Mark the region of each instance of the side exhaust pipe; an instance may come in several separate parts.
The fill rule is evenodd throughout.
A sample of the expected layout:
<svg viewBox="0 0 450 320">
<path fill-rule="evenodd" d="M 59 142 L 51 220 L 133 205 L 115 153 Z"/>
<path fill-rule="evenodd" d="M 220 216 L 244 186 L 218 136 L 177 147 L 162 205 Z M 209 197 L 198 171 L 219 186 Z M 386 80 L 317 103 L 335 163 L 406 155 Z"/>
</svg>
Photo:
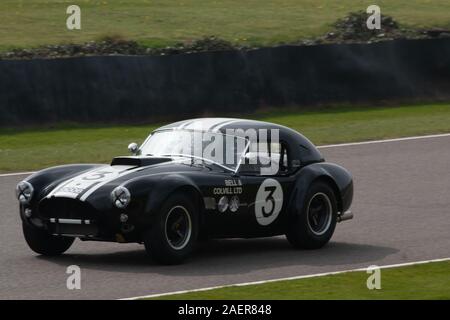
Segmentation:
<svg viewBox="0 0 450 320">
<path fill-rule="evenodd" d="M 342 222 L 344 221 L 353 219 L 354 216 L 352 212 L 351 211 L 347 211 L 343 213 L 339 215 L 338 214 L 337 221 L 338 222 Z"/>
</svg>

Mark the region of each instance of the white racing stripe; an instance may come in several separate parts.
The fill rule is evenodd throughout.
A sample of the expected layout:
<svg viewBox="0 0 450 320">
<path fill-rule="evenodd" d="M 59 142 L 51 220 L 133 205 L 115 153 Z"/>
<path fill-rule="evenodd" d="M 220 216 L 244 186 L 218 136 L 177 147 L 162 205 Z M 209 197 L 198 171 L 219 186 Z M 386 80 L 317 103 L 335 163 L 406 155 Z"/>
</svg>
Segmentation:
<svg viewBox="0 0 450 320">
<path fill-rule="evenodd" d="M 450 133 L 446 133 L 444 134 L 440 134 L 420 136 L 416 136 L 399 138 L 379 140 L 366 141 L 360 142 L 344 143 L 338 144 L 322 145 L 317 147 L 318 149 L 331 148 L 362 145 L 375 144 L 384 143 L 397 142 L 415 140 L 427 139 L 447 137 L 450 137 Z M 30 175 L 36 172 L 15 172 L 17 173 L 12 173 L 0 174 L 0 177 L 18 176 L 23 175 Z"/>
<path fill-rule="evenodd" d="M 186 126 L 194 121 L 195 120 L 185 120 L 187 121 L 183 121 L 178 127 L 174 127 L 173 129 L 182 129 Z"/>
<path fill-rule="evenodd" d="M 217 286 L 188 290 L 169 292 L 149 295 L 139 296 L 128 298 L 118 299 L 121 300 L 132 300 L 149 298 L 160 297 L 171 295 L 206 291 L 230 287 L 243 286 L 255 285 L 268 283 L 282 281 L 292 280 L 296 280 L 319 277 L 346 273 L 353 272 L 364 272 L 368 270 L 368 268 L 356 268 L 358 269 L 353 269 L 331 272 L 298 276 L 289 277 L 273 279 L 259 281 L 240 283 Z M 378 266 L 381 269 L 395 268 L 416 265 L 437 262 L 450 261 L 450 257 L 438 259 L 410 262 L 397 264 Z"/>
<path fill-rule="evenodd" d="M 103 166 L 81 174 L 73 178 L 66 180 L 56 187 L 46 198 L 55 197 L 75 198 L 80 197 L 80 201 L 85 201 L 87 197 L 104 185 L 116 179 L 134 172 L 142 168 L 139 167 L 126 166 Z"/>
<path fill-rule="evenodd" d="M 83 178 L 88 176 L 96 171 L 107 167 L 106 165 L 103 167 L 97 167 L 87 171 L 73 178 L 65 180 L 54 188 L 46 197 L 49 198 L 53 196 L 62 197 L 64 196 L 70 198 L 76 198 L 79 193 L 71 192 L 65 192 L 61 189 L 66 188 L 68 189 L 71 188 L 75 189 L 76 188 L 82 189 L 80 192 L 89 187 L 93 182 L 83 184 Z M 76 184 L 80 183 L 80 185 Z"/>
<path fill-rule="evenodd" d="M 90 195 L 101 187 L 110 182 L 120 177 L 133 173 L 142 169 L 142 167 L 136 167 L 138 168 L 131 169 L 121 172 L 117 175 L 108 179 L 106 179 L 102 181 L 93 187 L 83 194 L 80 198 L 81 201 L 85 201 Z"/>
<path fill-rule="evenodd" d="M 213 129 L 213 132 L 219 132 L 221 128 L 225 126 L 226 125 L 230 125 L 230 124 L 242 121 L 243 120 L 237 119 L 230 119 L 230 120 L 223 123 L 219 125 Z"/>
<path fill-rule="evenodd" d="M 178 128 L 195 130 L 208 131 L 215 126 L 235 119 L 227 118 L 211 118 L 203 119 L 199 118 L 201 119 L 195 119 L 195 120 L 181 126 Z"/>
</svg>

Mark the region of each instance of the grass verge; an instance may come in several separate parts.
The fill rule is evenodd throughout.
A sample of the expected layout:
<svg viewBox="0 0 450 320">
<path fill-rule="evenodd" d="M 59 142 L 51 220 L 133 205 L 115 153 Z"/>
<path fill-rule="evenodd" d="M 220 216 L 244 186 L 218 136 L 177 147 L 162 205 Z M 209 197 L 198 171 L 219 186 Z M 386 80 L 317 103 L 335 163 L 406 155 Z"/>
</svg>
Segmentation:
<svg viewBox="0 0 450 320">
<path fill-rule="evenodd" d="M 450 132 L 450 103 L 438 104 L 391 107 L 338 107 L 315 111 L 299 111 L 284 109 L 273 111 L 263 111 L 248 115 L 242 117 L 278 123 L 292 128 L 302 133 L 318 145 L 325 144 L 389 138 Z M 160 125 L 152 124 L 144 125 L 98 126 L 64 125 L 53 128 L 20 129 L 10 128 L 0 129 L 0 172 L 13 172 L 39 169 L 50 166 L 68 163 L 84 163 L 89 162 L 108 163 L 114 156 L 127 154 L 126 146 L 131 142 L 142 142 L 151 131 Z"/>
<path fill-rule="evenodd" d="M 321 35 L 330 30 L 330 23 L 352 11 L 365 10 L 369 5 L 373 4 L 373 0 L 342 0 L 338 1 L 320 0 L 286 0 L 282 2 L 270 0 L 223 0 L 219 1 L 199 0 L 109 0 L 105 1 L 85 0 L 61 0 L 57 1 L 39 0 L 1 0 L 0 5 L 0 49 L 6 50 L 14 47 L 29 48 L 47 44 L 80 43 L 97 39 L 105 35 L 105 29 L 111 34 L 118 34 L 127 39 L 138 40 L 141 44 L 151 47 L 160 47 L 173 44 L 177 42 L 201 38 L 207 35 L 214 35 L 234 43 L 244 45 L 271 45 L 283 42 L 292 42 L 297 40 Z M 383 14 L 391 15 L 403 25 L 417 28 L 450 27 L 450 2 L 446 0 L 378 0 L 376 4 L 380 6 Z M 77 4 L 81 9 L 81 30 L 71 31 L 66 28 L 67 6 Z"/>
<path fill-rule="evenodd" d="M 381 289 L 368 290 L 366 283 L 370 275 L 365 272 L 351 272 L 333 275 L 294 280 L 272 282 L 264 284 L 241 286 L 231 286 L 219 289 L 158 297 L 154 299 L 186 300 L 209 300 L 218 299 L 229 300 L 252 299 L 285 300 L 322 299 L 341 299 L 358 300 L 369 299 L 373 300 L 384 299 L 398 299 L 405 300 L 428 299 L 432 300 L 445 299 L 450 299 L 450 261 L 445 261 L 395 268 L 381 269 Z"/>
</svg>

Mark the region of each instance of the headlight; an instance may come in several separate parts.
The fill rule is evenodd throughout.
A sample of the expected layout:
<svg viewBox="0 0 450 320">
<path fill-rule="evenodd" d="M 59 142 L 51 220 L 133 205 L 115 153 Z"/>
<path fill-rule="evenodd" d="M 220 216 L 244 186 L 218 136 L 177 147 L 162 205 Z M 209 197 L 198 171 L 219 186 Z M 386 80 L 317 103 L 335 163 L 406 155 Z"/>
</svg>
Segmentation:
<svg viewBox="0 0 450 320">
<path fill-rule="evenodd" d="M 118 186 L 112 191 L 111 196 L 112 201 L 114 205 L 118 208 L 122 209 L 128 206 L 129 203 L 131 199 L 131 195 L 128 189 L 122 186 Z"/>
<path fill-rule="evenodd" d="M 33 191 L 34 191 L 33 187 L 29 182 L 25 181 L 20 181 L 16 187 L 16 196 L 20 203 L 25 204 L 29 203 L 33 195 Z"/>
</svg>

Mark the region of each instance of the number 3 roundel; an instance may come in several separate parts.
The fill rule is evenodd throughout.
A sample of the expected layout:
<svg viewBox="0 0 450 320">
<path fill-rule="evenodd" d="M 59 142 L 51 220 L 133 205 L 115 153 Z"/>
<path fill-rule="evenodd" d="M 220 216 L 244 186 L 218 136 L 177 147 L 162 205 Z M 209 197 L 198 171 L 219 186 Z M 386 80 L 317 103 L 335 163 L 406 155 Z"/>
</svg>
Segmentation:
<svg viewBox="0 0 450 320">
<path fill-rule="evenodd" d="M 258 224 L 265 226 L 270 224 L 276 219 L 280 212 L 282 208 L 283 202 L 283 193 L 282 188 L 279 182 L 274 179 L 269 178 L 264 180 L 260 186 L 257 193 L 255 203 L 255 213 Z"/>
</svg>

